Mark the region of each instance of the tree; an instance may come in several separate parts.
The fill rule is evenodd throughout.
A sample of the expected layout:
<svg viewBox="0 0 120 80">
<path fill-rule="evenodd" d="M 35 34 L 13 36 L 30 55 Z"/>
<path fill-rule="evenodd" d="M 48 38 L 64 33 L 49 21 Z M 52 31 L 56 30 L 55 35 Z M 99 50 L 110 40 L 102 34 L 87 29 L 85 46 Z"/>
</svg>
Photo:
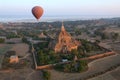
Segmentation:
<svg viewBox="0 0 120 80">
<path fill-rule="evenodd" d="M 79 54 L 77 53 L 79 52 L 75 49 L 71 50 L 71 53 L 75 55 Z"/>
<path fill-rule="evenodd" d="M 4 43 L 5 41 L 5 39 L 1 38 L 0 39 L 0 43 Z"/>
<path fill-rule="evenodd" d="M 28 43 L 27 38 L 23 37 L 22 40 L 23 43 Z"/>
<path fill-rule="evenodd" d="M 71 66 L 70 64 L 66 64 L 65 66 L 64 64 L 64 72 L 70 72 Z"/>
<path fill-rule="evenodd" d="M 98 44 L 100 43 L 100 40 L 96 40 L 95 43 Z"/>
<path fill-rule="evenodd" d="M 108 37 L 105 33 L 101 33 L 100 35 L 102 40 L 109 38 Z"/>
<path fill-rule="evenodd" d="M 42 50 L 41 49 L 38 53 L 38 63 L 42 65 L 43 64 L 45 64 L 44 54 Z"/>
<path fill-rule="evenodd" d="M 51 76 L 50 72 L 46 70 L 41 71 L 43 72 L 43 76 L 44 80 L 50 80 Z"/>
<path fill-rule="evenodd" d="M 49 53 L 50 59 L 50 63 L 51 61 L 54 62 L 56 61 L 56 55 L 54 51 L 52 50 L 50 50 Z"/>
<path fill-rule="evenodd" d="M 8 33 L 6 37 L 8 38 L 6 39 L 15 38 L 19 38 L 19 36 L 13 33 L 9 33 L 9 35 Z"/>
<path fill-rule="evenodd" d="M 114 35 L 112 36 L 114 40 L 118 40 L 116 39 L 120 36 L 119 35 L 118 33 L 114 33 Z"/>
<path fill-rule="evenodd" d="M 85 70 L 87 66 L 87 62 L 84 60 L 80 60 L 79 62 L 78 60 L 78 64 L 79 68 L 78 66 L 78 72 L 84 71 Z"/>
<path fill-rule="evenodd" d="M 78 29 L 76 29 L 75 32 L 76 35 L 81 35 L 81 31 Z"/>
</svg>

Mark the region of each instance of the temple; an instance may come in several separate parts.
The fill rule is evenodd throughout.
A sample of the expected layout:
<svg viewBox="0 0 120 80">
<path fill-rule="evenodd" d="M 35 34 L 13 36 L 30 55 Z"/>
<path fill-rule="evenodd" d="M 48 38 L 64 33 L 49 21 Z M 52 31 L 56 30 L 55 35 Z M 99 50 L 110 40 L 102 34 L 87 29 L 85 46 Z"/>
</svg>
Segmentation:
<svg viewBox="0 0 120 80">
<path fill-rule="evenodd" d="M 58 33 L 58 37 L 57 35 L 56 37 L 50 44 L 50 48 L 51 46 L 52 50 L 53 48 L 56 53 L 58 52 L 67 53 L 71 51 L 73 49 L 77 49 L 79 45 L 80 46 L 81 45 L 80 42 L 72 38 L 72 36 L 66 31 L 63 23 L 62 22 L 61 30 L 59 34 Z"/>
</svg>

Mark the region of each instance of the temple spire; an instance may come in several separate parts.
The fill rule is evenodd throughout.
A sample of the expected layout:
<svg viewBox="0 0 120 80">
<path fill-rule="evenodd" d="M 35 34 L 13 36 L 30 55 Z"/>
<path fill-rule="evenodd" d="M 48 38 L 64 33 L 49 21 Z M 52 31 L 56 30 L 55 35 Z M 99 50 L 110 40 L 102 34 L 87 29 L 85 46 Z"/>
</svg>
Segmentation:
<svg viewBox="0 0 120 80">
<path fill-rule="evenodd" d="M 64 22 L 62 20 L 62 26 L 64 26 Z"/>
<path fill-rule="evenodd" d="M 62 20 L 62 24 L 61 31 L 65 31 L 64 24 Z"/>
</svg>

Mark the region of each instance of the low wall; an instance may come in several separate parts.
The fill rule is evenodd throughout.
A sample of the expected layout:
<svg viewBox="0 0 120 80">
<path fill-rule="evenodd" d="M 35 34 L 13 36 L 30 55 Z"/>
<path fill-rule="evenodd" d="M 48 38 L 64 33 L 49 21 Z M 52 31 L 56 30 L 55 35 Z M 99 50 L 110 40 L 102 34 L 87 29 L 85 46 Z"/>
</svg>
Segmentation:
<svg viewBox="0 0 120 80">
<path fill-rule="evenodd" d="M 52 64 L 40 66 L 37 65 L 37 63 L 35 55 L 37 53 L 33 52 L 32 51 L 33 57 L 35 68 L 36 70 L 40 69 L 44 69 L 49 68 L 53 66 Z"/>
<path fill-rule="evenodd" d="M 36 67 L 37 71 L 39 69 L 44 69 L 49 68 L 53 66 L 54 65 L 50 64 L 49 65 L 37 66 Z"/>
<path fill-rule="evenodd" d="M 37 64 L 35 56 L 35 52 L 32 52 L 34 64 L 35 65 L 35 69 L 37 69 Z"/>
<path fill-rule="evenodd" d="M 82 60 L 92 60 L 105 57 L 107 56 L 114 55 L 116 53 L 113 51 L 109 52 L 104 52 L 106 53 L 99 54 L 85 58 L 80 59 Z"/>
<path fill-rule="evenodd" d="M 116 53 L 112 51 L 111 52 L 107 52 L 102 54 L 97 54 L 98 55 L 91 56 L 86 58 L 81 58 L 80 60 L 94 60 L 94 59 L 102 58 L 107 56 L 114 55 Z M 68 61 L 68 62 L 59 62 L 59 63 L 55 63 L 55 64 L 48 64 L 48 65 L 38 66 L 37 64 L 35 64 L 35 68 L 38 70 L 38 69 L 46 69 L 46 68 L 49 68 L 58 64 L 65 64 L 71 62 L 71 61 Z M 36 60 L 35 63 L 36 63 Z M 34 54 L 33 54 L 34 55 Z M 34 57 L 35 58 L 35 57 Z M 35 59 L 34 59 L 35 60 Z"/>
<path fill-rule="evenodd" d="M 103 47 L 102 48 L 106 49 L 106 51 L 109 51 L 104 53 L 98 54 L 89 57 L 90 57 L 82 58 L 78 60 L 94 60 L 94 59 L 103 58 L 103 57 L 110 56 L 110 55 L 114 55 L 115 53 L 114 51 L 109 50 Z M 71 62 L 71 61 L 67 61 L 67 62 L 59 62 L 59 63 L 55 63 L 55 64 L 48 64 L 48 65 L 39 66 L 37 65 L 36 57 L 35 56 L 36 56 L 36 53 L 34 51 L 32 53 L 33 54 L 33 59 L 34 59 L 35 69 L 39 70 L 38 69 L 46 69 L 46 68 L 49 68 L 58 64 L 65 64 Z M 101 47 L 101 46 L 100 46 Z"/>
</svg>

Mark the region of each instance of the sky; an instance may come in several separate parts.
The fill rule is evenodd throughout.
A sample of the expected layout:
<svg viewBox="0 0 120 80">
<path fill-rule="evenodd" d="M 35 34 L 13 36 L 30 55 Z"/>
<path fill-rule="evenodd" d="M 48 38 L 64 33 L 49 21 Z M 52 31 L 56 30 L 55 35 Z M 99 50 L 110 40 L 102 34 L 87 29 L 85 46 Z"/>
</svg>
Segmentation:
<svg viewBox="0 0 120 80">
<path fill-rule="evenodd" d="M 0 0 L 0 17 L 5 16 L 32 16 L 31 9 L 35 6 L 40 6 L 44 9 L 44 13 L 43 16 L 63 16 L 61 15 L 70 16 L 78 16 L 76 15 L 81 16 L 108 16 L 119 17 L 120 15 L 120 0 Z"/>
</svg>

